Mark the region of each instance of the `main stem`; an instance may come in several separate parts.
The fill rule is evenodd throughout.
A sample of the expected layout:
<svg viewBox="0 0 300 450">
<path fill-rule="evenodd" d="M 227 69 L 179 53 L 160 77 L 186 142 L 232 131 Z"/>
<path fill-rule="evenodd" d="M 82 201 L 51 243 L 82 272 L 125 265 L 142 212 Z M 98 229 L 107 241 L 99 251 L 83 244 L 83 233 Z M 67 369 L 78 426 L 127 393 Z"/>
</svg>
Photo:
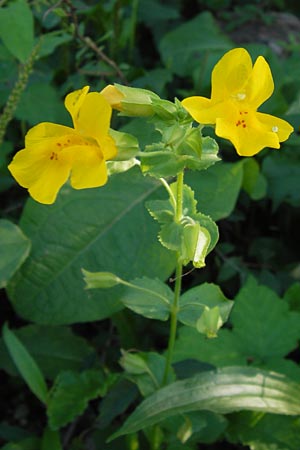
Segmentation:
<svg viewBox="0 0 300 450">
<path fill-rule="evenodd" d="M 181 291 L 182 275 L 182 264 L 180 260 L 180 254 L 178 251 L 177 256 L 177 261 L 175 275 L 175 282 L 173 303 L 170 314 L 170 330 L 167 353 L 165 369 L 162 383 L 164 386 L 167 382 L 172 361 L 177 328 L 177 317 L 179 300 Z M 179 223 L 182 217 L 183 195 L 183 185 L 184 173 L 182 170 L 177 176 L 177 187 L 176 202 L 175 221 Z"/>
</svg>

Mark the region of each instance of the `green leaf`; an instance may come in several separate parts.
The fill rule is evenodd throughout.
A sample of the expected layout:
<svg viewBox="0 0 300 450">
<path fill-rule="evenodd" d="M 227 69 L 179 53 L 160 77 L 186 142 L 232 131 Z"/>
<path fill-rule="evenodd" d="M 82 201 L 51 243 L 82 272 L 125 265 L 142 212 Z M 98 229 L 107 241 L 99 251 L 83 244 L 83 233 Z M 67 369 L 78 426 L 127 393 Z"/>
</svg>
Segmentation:
<svg viewBox="0 0 300 450">
<path fill-rule="evenodd" d="M 81 373 L 77 373 L 70 371 L 61 372 L 58 376 L 52 389 L 49 394 L 47 413 L 50 428 L 53 430 L 57 430 L 73 420 L 74 418 L 83 413 L 87 406 L 89 401 L 99 396 L 104 396 L 107 389 L 107 383 L 101 371 L 91 369 Z"/>
<path fill-rule="evenodd" d="M 173 361 L 184 361 L 188 359 L 193 359 L 210 364 L 214 366 L 219 367 L 234 365 L 245 365 L 247 361 L 247 356 L 242 354 L 238 341 L 230 330 L 226 329 L 221 329 L 218 333 L 218 339 L 207 339 L 205 335 L 200 334 L 196 329 L 189 326 L 182 326 L 179 331 L 179 336 L 175 344 Z"/>
<path fill-rule="evenodd" d="M 47 390 L 47 386 L 42 373 L 34 360 L 22 343 L 8 327 L 6 323 L 3 328 L 3 338 L 9 352 L 15 364 L 23 378 L 26 383 L 31 390 L 41 402 L 46 403 L 48 394 Z"/>
<path fill-rule="evenodd" d="M 28 325 L 18 329 L 14 332 L 16 336 L 24 345 L 37 363 L 46 378 L 52 379 L 56 377 L 59 372 L 67 369 L 77 371 L 82 370 L 86 361 L 94 355 L 95 351 L 91 345 L 83 338 L 72 333 L 72 330 L 67 327 L 57 327 L 33 325 Z M 12 375 L 17 375 L 18 373 L 12 363 L 2 339 L 0 342 L 0 367 Z"/>
<path fill-rule="evenodd" d="M 36 437 L 29 437 L 27 438 L 26 438 L 16 442 L 12 442 L 8 443 L 2 447 L 1 446 L 1 450 L 40 450 L 40 439 Z"/>
<path fill-rule="evenodd" d="M 205 283 L 188 290 L 180 297 L 179 306 L 178 320 L 185 324 L 193 327 L 197 327 L 197 322 L 203 313 L 206 307 L 211 308 L 218 307 L 221 315 L 222 323 L 225 323 L 227 320 L 233 305 L 233 302 L 227 299 L 222 292 L 219 286 L 213 284 Z"/>
<path fill-rule="evenodd" d="M 132 370 L 130 373 L 130 379 L 136 383 L 141 393 L 144 397 L 148 396 L 156 391 L 162 385 L 166 363 L 166 357 L 154 352 L 140 352 L 139 354 L 133 355 L 139 358 L 139 368 L 134 374 Z M 175 375 L 172 369 L 168 375 L 168 383 L 175 381 Z M 123 366 L 127 370 L 129 366 Z"/>
<path fill-rule="evenodd" d="M 268 183 L 268 193 L 272 200 L 274 210 L 283 202 L 286 202 L 295 207 L 299 207 L 300 203 L 300 196 L 298 187 L 300 174 L 300 170 L 299 157 L 295 156 L 281 154 L 274 152 L 263 159 L 262 172 L 266 176 Z"/>
<path fill-rule="evenodd" d="M 34 43 L 34 24 L 32 12 L 26 0 L 15 0 L 10 2 L 6 7 L 1 7 L 0 12 L 0 36 L 4 44 L 8 49 L 21 63 L 25 63 L 32 51 Z"/>
<path fill-rule="evenodd" d="M 39 58 L 51 55 L 57 47 L 58 47 L 63 44 L 69 43 L 72 39 L 72 38 L 71 34 L 64 33 L 63 31 L 59 30 L 58 31 L 54 31 L 46 33 L 44 33 L 42 38 L 40 42 L 40 46 L 38 52 L 38 56 Z"/>
<path fill-rule="evenodd" d="M 267 189 L 267 183 L 264 175 L 260 172 L 260 168 L 258 162 L 253 158 L 242 159 L 243 165 L 243 170 L 244 168 L 242 187 L 248 194 L 253 200 L 259 200 L 265 197 Z"/>
<path fill-rule="evenodd" d="M 112 435 L 110 439 L 126 434 L 135 432 L 146 427 L 153 425 L 168 417 L 192 411 L 206 410 L 218 413 L 225 414 L 241 410 L 248 410 L 290 415 L 300 415 L 300 385 L 277 373 L 264 371 L 250 367 L 228 367 L 214 371 L 207 371 L 189 379 L 175 382 L 159 390 L 143 401 L 129 417 L 119 431 Z"/>
<path fill-rule="evenodd" d="M 288 304 L 279 299 L 275 293 L 270 289 L 257 283 L 255 279 L 251 277 L 239 292 L 235 300 L 235 306 L 231 315 L 235 338 L 239 342 L 242 352 L 252 358 L 260 360 L 266 360 L 267 358 L 283 356 L 297 347 L 297 342 L 300 335 L 300 314 L 288 311 Z"/>
<path fill-rule="evenodd" d="M 245 445 L 250 446 L 251 450 L 297 450 L 300 446 L 300 419 L 292 417 L 286 416 L 265 414 L 249 412 L 242 412 L 244 413 L 235 414 L 229 428 L 226 432 L 230 442 L 235 443 L 241 443 Z"/>
<path fill-rule="evenodd" d="M 198 174 L 197 172 L 190 172 L 186 174 L 185 180 L 195 192 L 195 196 L 198 201 L 198 207 L 200 211 L 209 216 L 216 221 L 229 216 L 234 208 L 241 188 L 243 177 L 243 164 L 239 163 L 229 163 L 221 162 Z"/>
<path fill-rule="evenodd" d="M 146 274 L 149 278 L 158 277 L 164 280 L 172 273 L 175 265 L 175 257 L 161 246 L 157 240 L 157 225 L 150 216 L 143 203 L 155 195 L 158 199 L 162 192 L 160 184 L 142 176 L 138 170 L 133 169 L 128 172 L 111 178 L 106 186 L 98 189 L 72 190 L 66 185 L 53 206 L 42 205 L 30 200 L 25 207 L 20 226 L 32 240 L 32 252 L 22 268 L 9 283 L 8 292 L 14 307 L 20 316 L 39 323 L 54 325 L 97 320 L 108 317 L 123 307 L 120 298 L 123 288 L 118 286 L 106 291 L 84 289 L 84 282 L 81 271 L 82 267 L 91 272 L 104 271 L 115 273 L 125 279 L 131 278 L 133 272 L 138 278 Z"/>
<path fill-rule="evenodd" d="M 155 319 L 164 321 L 168 319 L 170 312 L 170 307 L 173 297 L 173 292 L 167 285 L 158 279 L 151 279 L 144 277 L 140 279 L 133 279 L 130 283 L 126 283 L 126 289 L 120 299 L 125 306 L 138 314 L 151 319 Z"/>
<path fill-rule="evenodd" d="M 19 120 L 28 122 L 32 126 L 42 122 L 40 121 L 47 122 L 70 123 L 70 117 L 63 105 L 62 99 L 60 97 L 57 90 L 47 82 L 35 82 L 37 83 L 30 84 L 22 94 L 21 98 L 16 110 L 15 115 Z"/>
<path fill-rule="evenodd" d="M 47 427 L 44 431 L 43 433 L 41 445 L 41 450 L 62 450 L 63 448 L 61 444 L 59 432 L 55 430 L 51 430 L 51 429 Z"/>
<path fill-rule="evenodd" d="M 159 50 L 163 61 L 166 66 L 175 73 L 180 76 L 190 75 L 194 68 L 198 66 L 202 56 L 207 52 L 219 50 L 226 51 L 230 49 L 231 45 L 230 41 L 225 35 L 221 33 L 212 15 L 208 12 L 205 12 L 186 22 L 164 35 L 159 44 Z"/>
<path fill-rule="evenodd" d="M 0 223 L 0 245 L 1 249 L 0 270 L 0 289 L 6 286 L 8 281 L 29 255 L 31 244 L 29 239 L 24 234 L 19 227 L 7 220 L 1 218 Z"/>
</svg>

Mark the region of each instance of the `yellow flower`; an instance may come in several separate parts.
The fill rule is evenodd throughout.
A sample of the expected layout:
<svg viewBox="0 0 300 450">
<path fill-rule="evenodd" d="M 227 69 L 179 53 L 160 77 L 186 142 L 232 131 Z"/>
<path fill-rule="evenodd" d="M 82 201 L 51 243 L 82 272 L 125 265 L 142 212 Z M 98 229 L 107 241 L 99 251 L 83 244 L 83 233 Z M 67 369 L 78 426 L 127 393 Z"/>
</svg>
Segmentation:
<svg viewBox="0 0 300 450">
<path fill-rule="evenodd" d="M 118 152 L 113 139 L 108 135 L 112 110 L 105 98 L 99 93 L 93 92 L 89 93 L 89 87 L 87 86 L 82 89 L 68 94 L 65 99 L 65 106 L 72 117 L 74 128 L 47 122 L 41 123 L 29 130 L 25 138 L 25 148 L 17 153 L 8 167 L 10 171 L 19 184 L 27 189 L 32 197 L 40 203 L 50 204 L 54 202 L 59 190 L 69 177 L 73 188 L 80 189 L 96 187 L 104 185 L 107 180 L 106 160 L 114 158 Z"/>
<path fill-rule="evenodd" d="M 258 107 L 272 95 L 274 89 L 274 85 L 269 65 L 263 57 L 259 55 L 253 67 L 249 53 L 244 48 L 236 48 L 226 53 L 215 66 L 212 73 L 212 88 L 211 99 L 195 96 L 184 99 L 182 103 L 184 107 L 196 121 L 202 124 L 216 124 L 215 131 L 217 136 L 230 140 L 236 148 L 238 154 L 244 156 L 251 156 L 261 151 L 264 147 L 279 148 L 281 143 L 287 139 L 293 130 L 290 124 L 283 120 L 268 114 L 257 112 Z"/>
</svg>

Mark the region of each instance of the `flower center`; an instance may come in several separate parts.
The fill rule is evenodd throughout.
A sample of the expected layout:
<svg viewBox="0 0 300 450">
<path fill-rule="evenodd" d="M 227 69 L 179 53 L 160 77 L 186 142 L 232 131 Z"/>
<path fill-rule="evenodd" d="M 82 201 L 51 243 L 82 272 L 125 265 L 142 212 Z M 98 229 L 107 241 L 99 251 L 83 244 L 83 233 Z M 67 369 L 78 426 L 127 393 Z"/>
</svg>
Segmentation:
<svg viewBox="0 0 300 450">
<path fill-rule="evenodd" d="M 237 120 L 235 124 L 237 127 L 246 128 L 247 126 L 246 117 L 245 117 L 248 113 L 248 111 L 239 111 L 240 117 L 241 118 Z"/>
</svg>

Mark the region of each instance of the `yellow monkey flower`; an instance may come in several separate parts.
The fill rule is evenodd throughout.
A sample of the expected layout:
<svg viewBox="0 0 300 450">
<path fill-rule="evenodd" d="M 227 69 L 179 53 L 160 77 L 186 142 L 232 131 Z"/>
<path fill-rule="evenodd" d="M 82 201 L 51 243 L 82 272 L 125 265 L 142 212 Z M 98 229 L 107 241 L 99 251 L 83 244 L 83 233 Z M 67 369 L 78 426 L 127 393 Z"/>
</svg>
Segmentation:
<svg viewBox="0 0 300 450">
<path fill-rule="evenodd" d="M 106 160 L 112 159 L 117 155 L 117 151 L 114 140 L 108 135 L 112 110 L 108 102 L 100 93 L 94 92 L 89 93 L 89 87 L 87 86 L 82 89 L 68 94 L 65 99 L 65 106 L 72 118 L 74 128 L 47 122 L 41 123 L 29 130 L 25 138 L 25 148 L 17 153 L 8 167 L 10 171 L 19 184 L 27 189 L 32 197 L 40 203 L 49 204 L 54 202 L 58 192 L 62 186 L 69 178 L 73 188 L 80 189 L 102 186 L 107 182 Z"/>
<path fill-rule="evenodd" d="M 226 53 L 215 66 L 212 73 L 212 86 L 211 99 L 197 96 L 189 97 L 181 101 L 184 107 L 196 121 L 202 124 L 215 124 L 215 132 L 217 136 L 230 140 L 236 149 L 238 154 L 242 156 L 251 156 L 256 154 L 265 147 L 280 148 L 280 142 L 286 141 L 294 129 L 288 122 L 268 114 L 257 112 L 258 107 L 266 101 L 273 93 L 274 85 L 270 67 L 263 57 L 259 56 L 254 65 L 248 52 L 242 48 L 236 48 Z"/>
</svg>

